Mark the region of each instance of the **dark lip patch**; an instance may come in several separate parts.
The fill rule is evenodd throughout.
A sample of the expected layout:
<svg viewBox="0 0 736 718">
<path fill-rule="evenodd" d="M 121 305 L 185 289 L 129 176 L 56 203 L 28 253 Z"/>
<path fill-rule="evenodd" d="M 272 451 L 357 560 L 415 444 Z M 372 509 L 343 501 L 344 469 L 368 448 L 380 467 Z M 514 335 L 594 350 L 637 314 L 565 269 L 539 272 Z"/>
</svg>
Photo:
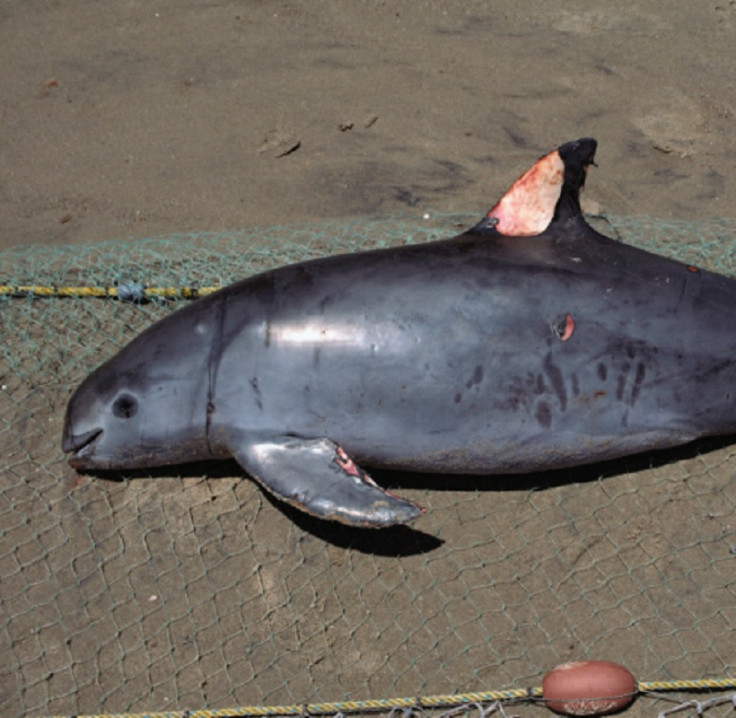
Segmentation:
<svg viewBox="0 0 736 718">
<path fill-rule="evenodd" d="M 67 434 L 64 438 L 62 449 L 65 453 L 73 452 L 74 456 L 70 457 L 70 462 L 74 461 L 77 457 L 80 457 L 85 448 L 89 447 L 103 432 L 102 428 L 97 428 L 80 435 Z"/>
</svg>

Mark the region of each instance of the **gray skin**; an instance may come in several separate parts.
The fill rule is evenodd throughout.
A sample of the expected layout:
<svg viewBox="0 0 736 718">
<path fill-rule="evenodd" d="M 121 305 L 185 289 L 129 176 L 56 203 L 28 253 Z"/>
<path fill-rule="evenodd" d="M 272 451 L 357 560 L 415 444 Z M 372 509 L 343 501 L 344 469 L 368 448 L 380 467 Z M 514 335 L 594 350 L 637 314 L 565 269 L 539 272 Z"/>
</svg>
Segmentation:
<svg viewBox="0 0 736 718">
<path fill-rule="evenodd" d="M 380 527 L 410 521 L 423 509 L 380 489 L 359 465 L 432 473 L 492 474 L 526 472 L 572 466 L 685 443 L 701 436 L 736 432 L 736 281 L 626 246 L 593 231 L 581 216 L 578 197 L 597 144 L 587 137 L 558 148 L 565 167 L 564 181 L 550 226 L 536 237 L 501 236 L 490 218 L 456 238 L 433 243 L 327 258 L 284 267 L 249 278 L 199 300 L 150 327 L 84 381 L 69 401 L 62 445 L 77 469 L 127 469 L 233 457 L 272 494 L 314 515 L 354 525 Z"/>
</svg>

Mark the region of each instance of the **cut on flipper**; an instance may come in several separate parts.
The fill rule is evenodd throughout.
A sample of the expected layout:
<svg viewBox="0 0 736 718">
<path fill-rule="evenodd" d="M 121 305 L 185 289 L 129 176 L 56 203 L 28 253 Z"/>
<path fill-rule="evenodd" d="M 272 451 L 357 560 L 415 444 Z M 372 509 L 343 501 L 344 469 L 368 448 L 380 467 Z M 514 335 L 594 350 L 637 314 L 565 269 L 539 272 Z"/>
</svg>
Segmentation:
<svg viewBox="0 0 736 718">
<path fill-rule="evenodd" d="M 231 448 L 234 457 L 248 473 L 273 495 L 295 507 L 319 518 L 333 520 L 353 526 L 381 528 L 411 521 L 423 513 L 424 509 L 407 500 L 399 498 L 379 487 L 366 472 L 356 465 L 338 445 L 328 439 L 301 439 L 297 437 L 274 437 L 256 443 L 246 442 Z"/>
<path fill-rule="evenodd" d="M 503 196 L 489 211 L 477 229 L 492 227 L 503 236 L 535 236 L 545 231 L 553 221 L 560 221 L 580 213 L 579 195 L 584 185 L 588 167 L 593 164 L 597 143 L 593 138 L 582 138 L 565 144 L 541 158 L 528 170 L 517 179 Z"/>
</svg>

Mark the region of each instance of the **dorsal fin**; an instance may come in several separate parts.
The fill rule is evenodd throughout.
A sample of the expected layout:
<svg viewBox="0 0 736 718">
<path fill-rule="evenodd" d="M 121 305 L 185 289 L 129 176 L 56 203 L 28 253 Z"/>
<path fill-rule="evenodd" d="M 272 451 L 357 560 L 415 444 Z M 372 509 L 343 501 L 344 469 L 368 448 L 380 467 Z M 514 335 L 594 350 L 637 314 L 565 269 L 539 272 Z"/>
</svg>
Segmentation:
<svg viewBox="0 0 736 718">
<path fill-rule="evenodd" d="M 597 143 L 593 138 L 583 138 L 562 145 L 557 149 L 541 158 L 517 180 L 489 212 L 478 228 L 495 227 L 496 231 L 506 236 L 532 236 L 543 233 L 553 221 L 561 221 L 580 213 L 579 194 L 583 187 L 588 167 L 593 164 Z"/>
</svg>

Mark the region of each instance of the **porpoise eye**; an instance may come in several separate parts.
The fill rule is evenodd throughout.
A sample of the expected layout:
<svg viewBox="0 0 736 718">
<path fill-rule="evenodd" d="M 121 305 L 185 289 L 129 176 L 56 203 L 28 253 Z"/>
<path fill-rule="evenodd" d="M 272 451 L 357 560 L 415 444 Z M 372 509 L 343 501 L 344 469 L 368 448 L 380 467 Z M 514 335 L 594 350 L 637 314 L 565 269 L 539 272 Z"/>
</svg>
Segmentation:
<svg viewBox="0 0 736 718">
<path fill-rule="evenodd" d="M 138 404 L 137 400 L 133 397 L 127 394 L 123 394 L 116 399 L 112 408 L 113 414 L 118 417 L 129 419 L 137 413 Z"/>
</svg>

